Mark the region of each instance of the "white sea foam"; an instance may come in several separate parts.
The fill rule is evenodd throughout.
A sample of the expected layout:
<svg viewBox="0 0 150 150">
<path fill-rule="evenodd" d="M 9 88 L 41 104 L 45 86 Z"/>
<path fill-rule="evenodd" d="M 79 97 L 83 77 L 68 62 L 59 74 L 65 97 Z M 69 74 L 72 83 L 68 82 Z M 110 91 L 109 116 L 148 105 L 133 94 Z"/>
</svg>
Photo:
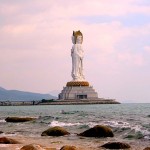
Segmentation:
<svg viewBox="0 0 150 150">
<path fill-rule="evenodd" d="M 3 118 L 2 120 L 1 118 L 0 123 L 2 123 L 6 122 Z"/>
<path fill-rule="evenodd" d="M 83 123 L 79 122 L 73 123 L 67 123 L 61 122 L 54 120 L 50 123 L 49 127 L 50 125 L 51 127 L 58 126 L 62 126 L 60 127 L 67 126 L 84 126 L 84 125 L 89 127 L 90 128 L 91 128 L 98 124 L 98 123 L 93 122 Z"/>
<path fill-rule="evenodd" d="M 133 130 L 136 132 L 141 132 L 145 139 L 150 139 L 150 131 L 149 131 L 145 129 L 140 125 L 132 125 L 127 122 L 119 121 L 107 121 L 103 122 L 104 125 L 108 125 L 112 127 L 126 128 L 130 128 L 130 131 Z"/>
<path fill-rule="evenodd" d="M 56 121 L 55 120 L 51 122 L 49 126 L 53 127 L 56 126 L 62 126 L 60 127 L 67 126 L 77 126 L 82 124 L 80 123 L 67 123 Z"/>
<path fill-rule="evenodd" d="M 112 126 L 113 127 L 130 127 L 129 123 L 125 122 L 122 122 L 118 121 L 120 122 L 114 121 L 108 121 L 100 123 L 93 122 L 83 123 L 78 123 L 80 122 L 74 123 L 67 123 L 61 122 L 54 120 L 49 124 L 51 125 L 48 125 L 53 127 L 54 126 L 62 126 L 60 127 L 65 126 L 79 126 L 83 125 L 87 126 L 91 128 L 99 124 Z"/>
<path fill-rule="evenodd" d="M 150 140 L 150 135 L 146 135 L 145 134 L 144 139 Z"/>
<path fill-rule="evenodd" d="M 135 130 L 135 132 L 141 132 L 145 139 L 150 139 L 150 131 L 149 131 L 145 129 L 141 126 L 139 125 L 135 125 L 137 126 L 131 127 L 131 130 Z"/>
<path fill-rule="evenodd" d="M 89 127 L 90 128 L 94 127 L 96 125 L 101 124 L 99 125 L 104 125 L 113 127 L 122 128 L 130 128 L 130 129 L 129 133 L 132 130 L 134 130 L 136 132 L 141 132 L 145 139 L 150 139 L 150 132 L 148 130 L 141 128 L 143 127 L 139 125 L 133 126 L 133 125 L 131 126 L 128 122 L 118 121 L 106 121 L 99 123 L 94 122 L 82 123 L 79 122 L 75 123 L 69 123 L 61 122 L 54 120 L 50 123 L 49 127 L 50 125 L 51 127 L 58 126 L 62 127 L 69 126 L 83 126 L 81 125 L 85 126 L 84 125 Z M 124 133 L 127 134 L 128 134 L 128 133 Z"/>
<path fill-rule="evenodd" d="M 114 127 L 126 128 L 130 128 L 131 127 L 129 123 L 128 122 L 118 121 L 104 121 L 103 123 L 104 125 L 108 125 Z"/>
<path fill-rule="evenodd" d="M 97 125 L 97 123 L 93 122 L 89 122 L 84 124 L 91 128 Z"/>
<path fill-rule="evenodd" d="M 14 133 L 15 134 L 11 133 L 2 133 L 1 135 L 0 133 L 1 138 L 3 136 L 16 136 L 18 134 Z"/>
</svg>

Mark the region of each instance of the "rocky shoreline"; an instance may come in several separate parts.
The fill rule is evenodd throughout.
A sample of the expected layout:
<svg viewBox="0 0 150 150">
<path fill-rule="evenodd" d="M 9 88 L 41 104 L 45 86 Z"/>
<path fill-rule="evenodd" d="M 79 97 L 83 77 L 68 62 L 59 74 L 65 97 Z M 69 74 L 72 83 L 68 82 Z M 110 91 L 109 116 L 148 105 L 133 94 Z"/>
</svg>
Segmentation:
<svg viewBox="0 0 150 150">
<path fill-rule="evenodd" d="M 123 141 L 117 141 L 115 138 L 111 137 L 97 138 L 99 137 L 90 137 L 72 136 L 70 133 L 69 135 L 61 136 L 42 136 L 37 137 L 19 136 L 0 136 L 0 150 L 102 150 L 117 149 L 124 150 L 122 149 L 133 150 L 149 150 L 150 148 L 148 145 L 140 145 L 140 147 L 138 143 L 135 143 L 127 141 L 121 140 Z"/>
<path fill-rule="evenodd" d="M 97 125 L 95 126 L 77 134 L 78 133 L 72 133 L 68 131 L 63 127 L 58 126 L 52 127 L 50 127 L 41 133 L 40 131 L 38 136 L 30 136 L 16 135 L 10 136 L 2 132 L 1 130 L 0 135 L 0 150 L 97 150 L 114 149 L 118 149 L 139 150 L 148 150 L 150 149 L 149 145 L 145 145 L 144 143 L 139 144 L 139 143 L 127 140 L 118 140 L 116 139 L 112 129 L 109 127 L 105 125 Z M 29 122 L 35 120 L 36 120 L 36 118 L 24 117 L 8 117 L 4 119 L 7 122 L 16 123 L 20 123 Z"/>
<path fill-rule="evenodd" d="M 121 150 L 125 149 L 130 150 L 150 150 L 150 147 L 145 145 L 140 145 L 140 147 L 137 143 L 129 142 L 128 143 L 125 141 L 119 142 L 114 139 L 107 138 L 107 139 L 96 138 L 80 137 L 80 139 L 78 140 L 74 139 L 72 140 L 68 139 L 72 136 L 68 135 L 70 136 L 56 137 L 34 137 L 20 136 L 16 136 L 10 137 L 12 136 L 7 136 L 7 138 L 1 137 L 4 139 L 6 139 L 15 143 L 11 143 L 3 144 L 5 143 L 0 143 L 0 150 L 107 150 L 112 149 L 110 146 L 116 147 L 117 148 L 112 148 L 115 150 L 119 149 Z M 129 145 L 130 147 L 130 148 L 128 147 Z M 122 148 L 125 147 L 127 148 Z"/>
<path fill-rule="evenodd" d="M 7 143 L 3 144 L 4 143 L 0 143 L 0 149 L 3 150 L 105 150 L 105 144 L 109 144 L 111 143 L 109 142 L 96 139 L 84 138 L 80 138 L 80 141 L 74 140 L 71 141 L 66 139 L 70 136 L 62 137 L 52 137 L 54 138 L 48 137 L 43 137 L 39 138 L 35 137 L 26 137 L 16 136 L 14 137 L 1 137 L 0 140 L 3 139 L 3 141 L 7 141 Z M 121 149 L 136 150 L 137 150 L 133 145 L 132 148 L 130 148 L 129 144 L 122 142 L 110 142 L 117 145 L 120 145 Z M 143 150 L 143 148 L 141 149 L 137 149 L 139 150 Z M 111 148 L 106 148 L 109 149 L 113 149 Z M 126 148 L 123 148 L 123 147 L 127 147 Z M 127 146 L 128 146 L 129 146 L 128 149 Z"/>
<path fill-rule="evenodd" d="M 118 147 L 114 149 L 130 146 L 129 150 L 148 150 L 149 144 L 149 105 L 133 104 L 129 105 L 125 104 L 121 104 L 119 105 L 83 105 L 77 106 L 71 105 L 67 106 L 67 105 L 52 106 L 48 105 L 39 106 L 7 107 L 1 107 L 0 110 L 1 117 L 0 118 L 0 136 L 3 140 L 3 143 L 0 144 L 0 150 L 24 150 L 20 148 L 25 148 L 34 147 L 43 150 L 63 150 L 65 146 L 73 148 L 76 147 L 77 150 L 104 150 L 108 149 L 108 146 L 113 146 Z M 13 142 L 13 140 L 20 142 L 15 144 L 7 144 Z M 62 136 L 56 136 L 56 133 L 60 135 Z M 62 131 L 61 128 L 66 129 Z M 145 112 L 141 112 L 142 109 Z M 139 129 L 138 131 L 135 129 Z"/>
</svg>

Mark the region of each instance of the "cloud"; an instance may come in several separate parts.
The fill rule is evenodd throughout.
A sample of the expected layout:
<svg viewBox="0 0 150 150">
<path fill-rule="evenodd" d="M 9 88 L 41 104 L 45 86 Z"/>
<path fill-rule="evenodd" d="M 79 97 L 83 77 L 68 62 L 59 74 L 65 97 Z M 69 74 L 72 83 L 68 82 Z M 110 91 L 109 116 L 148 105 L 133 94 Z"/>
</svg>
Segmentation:
<svg viewBox="0 0 150 150">
<path fill-rule="evenodd" d="M 133 54 L 130 52 L 122 52 L 124 53 L 119 53 L 118 56 L 119 61 L 129 65 L 132 65 L 141 66 L 145 64 L 145 62 L 142 54 Z"/>
<path fill-rule="evenodd" d="M 146 52 L 150 53 L 150 46 L 145 46 L 144 49 Z"/>
<path fill-rule="evenodd" d="M 0 11 L 1 15 L 10 16 L 8 15 L 16 14 L 19 10 L 20 12 L 20 5 L 19 5 L 16 3 L 12 4 L 14 3 L 9 4 L 11 3 L 7 3 L 9 2 L 7 1 L 4 2 L 3 0 L 0 2 L 1 6 L 0 4 Z"/>
<path fill-rule="evenodd" d="M 7 25 L 5 26 L 1 29 L 3 33 L 4 32 L 6 34 L 7 34 L 14 36 L 20 36 L 18 35 L 22 36 L 26 34 L 32 33 L 35 29 L 35 26 L 33 25 L 27 25 L 24 24 L 20 25 Z"/>
<path fill-rule="evenodd" d="M 0 53 L 1 51 L 0 60 L 1 81 L 0 84 L 7 87 L 21 89 L 29 91 L 42 92 L 44 93 L 56 89 L 61 90 L 67 81 L 71 81 L 71 61 L 70 50 L 72 46 L 71 39 L 72 31 L 80 29 L 83 33 L 84 38 L 83 47 L 85 52 L 84 65 L 86 78 L 94 85 L 96 90 L 104 96 L 114 97 L 117 94 L 117 98 L 122 99 L 123 95 L 129 93 L 127 83 L 121 82 L 129 73 L 133 79 L 135 75 L 138 83 L 139 74 L 134 74 L 134 70 L 138 68 L 143 69 L 145 66 L 150 64 L 147 54 L 149 53 L 150 26 L 149 22 L 145 22 L 139 26 L 126 26 L 120 18 L 133 14 L 139 14 L 150 15 L 150 5 L 140 5 L 140 0 L 129 0 L 125 1 L 115 0 L 113 2 L 109 0 L 95 0 L 91 1 L 83 0 L 82 3 L 79 1 L 50 1 L 46 0 L 42 1 L 39 0 L 35 1 L 15 1 L 11 2 L 6 0 L 1 3 L 0 15 L 2 19 L 0 26 Z M 111 18 L 109 22 L 99 22 L 90 18 L 99 17 L 100 16 Z M 127 93 L 123 92 L 119 95 L 117 93 L 123 86 L 126 87 Z M 135 96 L 131 94 L 128 98 L 131 99 Z M 129 83 L 130 79 L 127 77 L 126 82 Z M 88 18 L 88 23 L 83 19 Z M 147 68 L 147 74 L 150 74 L 150 73 Z"/>
</svg>

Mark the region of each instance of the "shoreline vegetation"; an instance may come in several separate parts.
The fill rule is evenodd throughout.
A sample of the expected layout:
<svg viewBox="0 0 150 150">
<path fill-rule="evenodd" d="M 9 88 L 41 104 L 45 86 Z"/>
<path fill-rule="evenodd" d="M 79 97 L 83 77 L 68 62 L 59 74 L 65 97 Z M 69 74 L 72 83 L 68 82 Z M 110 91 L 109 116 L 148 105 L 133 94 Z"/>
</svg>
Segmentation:
<svg viewBox="0 0 150 150">
<path fill-rule="evenodd" d="M 35 105 L 80 105 L 95 104 L 120 104 L 120 102 L 118 102 L 114 99 L 105 99 L 101 98 L 103 99 L 91 100 L 84 99 L 82 100 L 57 100 L 53 99 L 47 100 L 43 99 L 40 101 L 33 101 L 35 100 L 31 101 L 0 101 L 0 106 L 20 106 Z"/>
</svg>

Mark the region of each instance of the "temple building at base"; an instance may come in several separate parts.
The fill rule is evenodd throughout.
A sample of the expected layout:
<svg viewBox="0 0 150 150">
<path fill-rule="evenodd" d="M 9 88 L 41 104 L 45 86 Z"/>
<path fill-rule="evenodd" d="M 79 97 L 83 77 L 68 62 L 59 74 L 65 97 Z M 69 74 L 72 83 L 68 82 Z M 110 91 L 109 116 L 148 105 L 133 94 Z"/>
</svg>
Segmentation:
<svg viewBox="0 0 150 150">
<path fill-rule="evenodd" d="M 97 91 L 96 93 L 92 86 L 85 85 L 81 85 L 85 82 L 79 82 L 78 85 L 72 85 L 64 87 L 60 94 L 59 95 L 59 99 L 64 99 L 64 100 L 66 99 L 73 100 L 77 99 L 75 100 L 79 99 L 78 100 L 82 99 L 86 99 L 93 100 L 91 99 L 98 100 L 98 96 Z M 67 84 L 70 83 L 69 81 Z"/>
</svg>

